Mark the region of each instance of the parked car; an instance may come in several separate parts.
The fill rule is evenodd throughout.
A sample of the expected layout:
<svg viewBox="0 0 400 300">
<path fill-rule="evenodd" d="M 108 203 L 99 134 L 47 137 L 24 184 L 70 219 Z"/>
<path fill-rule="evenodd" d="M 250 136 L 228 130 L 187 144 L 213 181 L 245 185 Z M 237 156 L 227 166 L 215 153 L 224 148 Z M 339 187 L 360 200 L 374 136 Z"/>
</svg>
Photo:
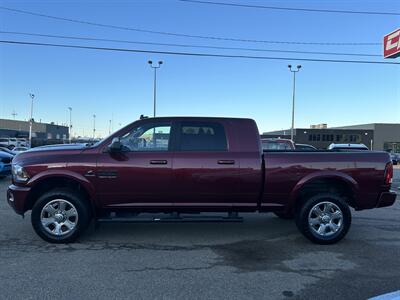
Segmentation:
<svg viewBox="0 0 400 300">
<path fill-rule="evenodd" d="M 40 237 L 49 242 L 66 243 L 75 241 L 93 219 L 99 222 L 126 221 L 137 221 L 137 215 L 144 212 L 175 213 L 228 212 L 228 218 L 235 218 L 238 212 L 273 212 L 286 218 L 293 216 L 301 233 L 311 241 L 321 244 L 335 243 L 345 236 L 351 225 L 351 207 L 357 210 L 370 209 L 393 205 L 397 193 L 390 190 L 393 174 L 393 168 L 388 152 L 352 151 L 340 153 L 333 151 L 262 151 L 259 133 L 256 123 L 250 119 L 229 118 L 163 117 L 138 120 L 93 145 L 83 145 L 34 148 L 15 156 L 12 166 L 12 183 L 7 190 L 7 201 L 14 210 L 21 215 L 30 210 L 33 228 Z M 133 213 L 132 217 L 119 215 Z"/>
<path fill-rule="evenodd" d="M 14 147 L 12 151 L 17 154 L 21 152 L 23 152 L 29 150 L 27 147 Z"/>
<path fill-rule="evenodd" d="M 369 150 L 367 146 L 363 144 L 335 144 L 333 143 L 329 145 L 328 150 L 332 150 L 336 151 L 340 150 L 345 151 L 367 150 Z"/>
<path fill-rule="evenodd" d="M 396 153 L 392 152 L 390 153 L 389 153 L 393 164 L 396 165 L 400 162 L 400 153 Z"/>
<path fill-rule="evenodd" d="M 314 146 L 306 144 L 297 144 L 296 142 L 295 147 L 296 150 L 307 151 L 315 151 L 318 149 L 314 147 Z"/>
<path fill-rule="evenodd" d="M 274 138 L 262 138 L 261 141 L 262 149 L 265 150 L 294 150 L 295 148 L 294 142 L 288 139 Z"/>
<path fill-rule="evenodd" d="M 5 147 L 6 147 L 11 150 L 16 147 L 18 146 L 18 142 L 16 138 L 0 138 L 0 146 Z"/>
<path fill-rule="evenodd" d="M 9 154 L 13 156 L 17 155 L 16 154 L 16 153 L 9 149 L 5 147 L 0 147 L 0 152 L 4 152 Z"/>
<path fill-rule="evenodd" d="M 18 138 L 17 137 L 18 147 L 23 147 L 30 148 L 29 140 L 28 140 L 24 138 Z"/>
<path fill-rule="evenodd" d="M 2 178 L 11 174 L 11 163 L 14 156 L 8 153 L 1 151 L 0 152 L 0 178 Z"/>
<path fill-rule="evenodd" d="M 29 148 L 29 142 L 27 139 L 23 138 L 18 138 L 2 137 L 4 138 L 0 138 L 0 146 L 5 147 L 6 147 L 11 150 L 16 147 L 25 147 Z"/>
</svg>

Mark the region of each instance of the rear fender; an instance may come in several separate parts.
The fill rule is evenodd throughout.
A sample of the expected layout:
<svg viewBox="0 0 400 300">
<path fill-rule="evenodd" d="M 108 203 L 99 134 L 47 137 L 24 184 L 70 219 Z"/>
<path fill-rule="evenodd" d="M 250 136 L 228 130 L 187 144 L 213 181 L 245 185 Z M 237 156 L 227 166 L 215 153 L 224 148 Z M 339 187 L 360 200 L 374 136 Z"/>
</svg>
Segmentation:
<svg viewBox="0 0 400 300">
<path fill-rule="evenodd" d="M 357 182 L 352 177 L 347 174 L 338 171 L 324 170 L 326 171 L 321 171 L 309 174 L 298 181 L 298 182 L 293 189 L 289 197 L 289 202 L 288 211 L 293 211 L 295 206 L 296 201 L 298 198 L 303 187 L 307 184 L 312 182 L 312 181 L 324 179 L 332 179 L 344 183 L 352 190 L 354 197 L 355 203 L 357 203 L 359 195 L 359 186 Z"/>
</svg>

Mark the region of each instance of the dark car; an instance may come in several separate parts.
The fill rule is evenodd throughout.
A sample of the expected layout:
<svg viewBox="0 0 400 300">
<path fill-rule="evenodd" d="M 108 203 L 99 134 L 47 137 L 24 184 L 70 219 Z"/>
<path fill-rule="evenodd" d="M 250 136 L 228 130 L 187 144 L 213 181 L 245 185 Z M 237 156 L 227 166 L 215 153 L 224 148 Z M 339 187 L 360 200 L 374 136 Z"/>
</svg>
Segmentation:
<svg viewBox="0 0 400 300">
<path fill-rule="evenodd" d="M 399 164 L 400 158 L 400 153 L 396 153 L 391 151 L 389 152 L 388 152 L 392 161 L 393 165 L 395 165 Z"/>
<path fill-rule="evenodd" d="M 315 151 L 317 150 L 314 146 L 306 144 L 297 144 L 296 142 L 295 147 L 296 150 L 307 151 Z"/>
<path fill-rule="evenodd" d="M 316 243 L 329 244 L 337 242 L 345 236 L 351 225 L 351 208 L 358 210 L 389 206 L 393 204 L 397 194 L 390 190 L 393 174 L 393 167 L 388 153 L 365 151 L 346 152 L 324 151 L 278 151 L 262 150 L 257 124 L 252 119 L 224 118 L 174 117 L 141 119 L 127 126 L 94 145 L 81 145 L 35 148 L 17 155 L 12 164 L 12 183 L 7 192 L 8 202 L 19 215 L 31 210 L 31 222 L 36 233 L 46 241 L 58 243 L 73 242 L 85 230 L 91 220 L 104 221 L 135 221 L 128 216 L 119 216 L 131 214 L 134 219 L 141 213 L 169 213 L 176 214 L 210 212 L 227 212 L 229 218 L 234 217 L 240 212 L 272 212 L 284 218 L 295 217 L 297 227 L 307 238 Z"/>
<path fill-rule="evenodd" d="M 14 156 L 6 152 L 0 151 L 0 178 L 2 178 L 11 174 L 11 163 Z"/>
</svg>

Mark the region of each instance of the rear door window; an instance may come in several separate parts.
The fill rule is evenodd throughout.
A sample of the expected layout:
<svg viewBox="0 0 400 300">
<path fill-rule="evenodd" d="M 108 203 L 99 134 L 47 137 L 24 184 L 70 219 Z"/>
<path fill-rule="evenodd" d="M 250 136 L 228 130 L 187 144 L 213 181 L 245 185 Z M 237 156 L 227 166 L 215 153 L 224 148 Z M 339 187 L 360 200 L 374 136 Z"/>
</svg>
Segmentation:
<svg viewBox="0 0 400 300">
<path fill-rule="evenodd" d="M 227 151 L 227 141 L 225 131 L 223 125 L 217 122 L 204 122 L 189 121 L 185 122 L 181 122 L 179 129 L 178 141 L 178 150 L 183 151 Z"/>
</svg>

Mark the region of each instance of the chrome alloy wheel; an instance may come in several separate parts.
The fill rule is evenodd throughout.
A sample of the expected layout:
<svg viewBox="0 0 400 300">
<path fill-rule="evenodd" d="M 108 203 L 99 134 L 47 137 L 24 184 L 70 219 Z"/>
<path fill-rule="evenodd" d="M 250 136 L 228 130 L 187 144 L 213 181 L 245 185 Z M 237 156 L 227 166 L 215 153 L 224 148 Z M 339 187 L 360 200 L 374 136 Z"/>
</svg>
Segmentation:
<svg viewBox="0 0 400 300">
<path fill-rule="evenodd" d="M 68 201 L 64 199 L 55 199 L 46 204 L 43 208 L 40 217 L 41 223 L 45 230 L 49 233 L 56 236 L 62 236 L 67 234 L 71 232 L 76 228 L 78 221 L 78 213 L 74 205 Z"/>
<path fill-rule="evenodd" d="M 309 213 L 308 217 L 308 221 L 310 229 L 316 234 L 323 237 L 328 237 L 338 232 L 343 226 L 343 216 L 342 212 L 339 207 L 335 204 L 326 200 L 325 202 L 321 202 L 312 207 Z"/>
</svg>

